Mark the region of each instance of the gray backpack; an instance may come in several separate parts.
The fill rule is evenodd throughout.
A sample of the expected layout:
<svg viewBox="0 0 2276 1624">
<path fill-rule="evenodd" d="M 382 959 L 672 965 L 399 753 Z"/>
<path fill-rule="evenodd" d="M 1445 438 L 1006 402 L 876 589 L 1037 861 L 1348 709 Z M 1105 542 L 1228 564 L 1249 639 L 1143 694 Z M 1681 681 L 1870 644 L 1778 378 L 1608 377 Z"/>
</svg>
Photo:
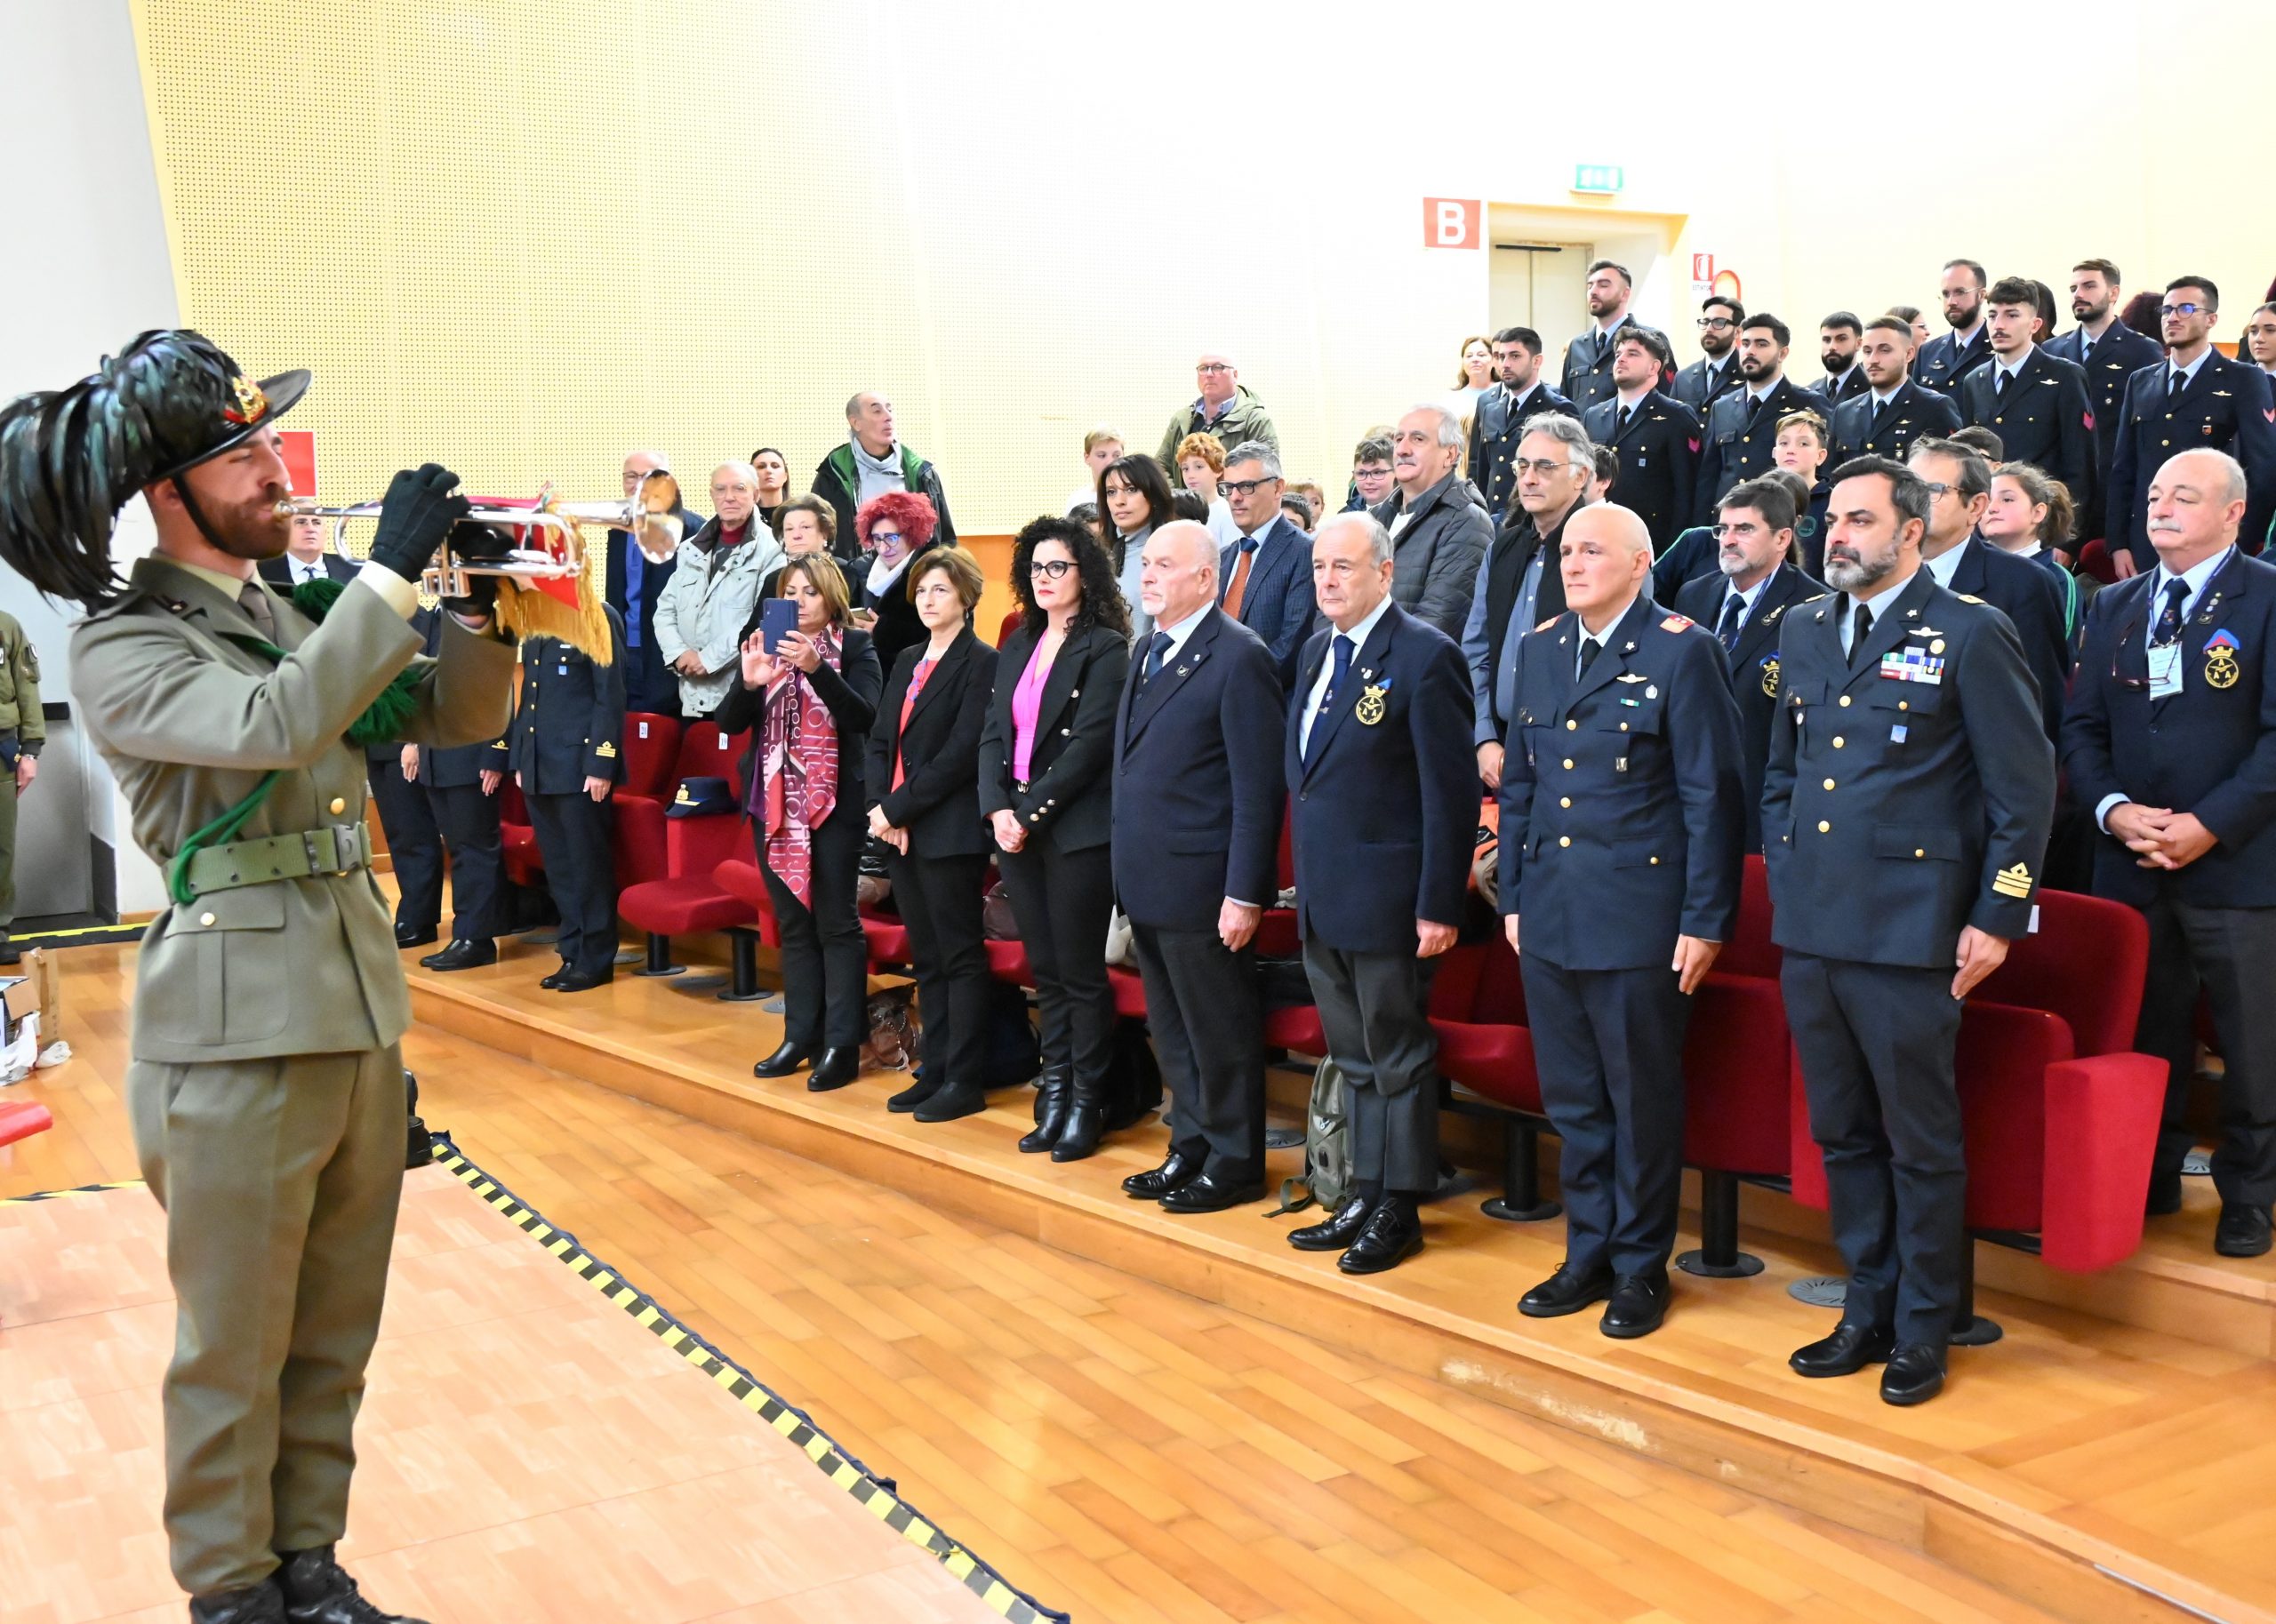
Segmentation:
<svg viewBox="0 0 2276 1624">
<path fill-rule="evenodd" d="M 1300 1211 L 1316 1200 L 1331 1212 L 1341 1206 L 1351 1186 L 1351 1157 L 1344 1076 L 1332 1057 L 1318 1061 L 1307 1108 L 1304 1171 L 1301 1178 L 1283 1180 L 1279 1206 L 1266 1217 Z"/>
</svg>

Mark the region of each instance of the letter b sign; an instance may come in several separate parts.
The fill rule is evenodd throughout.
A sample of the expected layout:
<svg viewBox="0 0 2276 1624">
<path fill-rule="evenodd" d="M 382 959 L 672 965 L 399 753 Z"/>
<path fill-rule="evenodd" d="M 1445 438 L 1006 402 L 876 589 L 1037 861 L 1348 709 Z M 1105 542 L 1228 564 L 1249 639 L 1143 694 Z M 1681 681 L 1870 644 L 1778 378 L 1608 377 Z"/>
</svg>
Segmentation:
<svg viewBox="0 0 2276 1624">
<path fill-rule="evenodd" d="M 1479 199 L 1424 198 L 1424 244 L 1425 247 L 1454 249 L 1475 249 L 1480 246 L 1482 204 Z"/>
</svg>

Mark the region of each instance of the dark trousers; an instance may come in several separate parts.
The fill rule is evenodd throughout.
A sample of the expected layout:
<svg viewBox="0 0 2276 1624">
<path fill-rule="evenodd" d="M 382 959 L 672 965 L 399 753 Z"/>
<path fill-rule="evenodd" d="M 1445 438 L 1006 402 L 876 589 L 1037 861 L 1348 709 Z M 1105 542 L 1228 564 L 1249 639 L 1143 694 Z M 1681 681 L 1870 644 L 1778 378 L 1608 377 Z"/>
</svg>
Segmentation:
<svg viewBox="0 0 2276 1624">
<path fill-rule="evenodd" d="M 427 790 L 402 775 L 399 748 L 382 756 L 366 756 L 372 797 L 387 842 L 400 894 L 394 922 L 422 934 L 437 928 L 440 916 L 444 869 L 443 848 L 435 810 L 430 805 Z"/>
<path fill-rule="evenodd" d="M 507 925 L 500 915 L 504 898 L 500 801 L 497 794 L 485 795 L 477 784 L 428 788 L 429 816 L 448 849 L 453 911 L 452 940 L 482 940 L 501 934 Z M 439 902 L 440 873 L 435 881 Z"/>
<path fill-rule="evenodd" d="M 1405 954 L 1348 952 L 1308 939 L 1303 945 L 1304 964 L 1331 1055 L 1345 1076 L 1355 1183 L 1419 1197 L 1435 1191 L 1438 1175 L 1439 1087 L 1435 1062 L 1438 1038 L 1428 1020 L 1430 988 L 1438 963 Z"/>
<path fill-rule="evenodd" d="M 597 803 L 581 791 L 571 794 L 525 794 L 550 893 L 561 922 L 556 948 L 570 972 L 581 976 L 612 972 L 617 947 L 615 879 L 612 840 L 614 810 L 612 801 Z"/>
<path fill-rule="evenodd" d="M 2184 1121 L 2194 1068 L 2195 1017 L 2200 987 L 2208 1004 L 2224 1064 L 2220 1090 L 2220 1140 L 2212 1159 L 2213 1180 L 2223 1201 L 2267 1207 L 2276 1199 L 2276 1004 L 2267 983 L 2271 965 L 2276 964 L 2276 909 L 2207 908 L 2182 901 L 2169 884 L 2145 912 L 2150 927 L 2150 957 L 2135 1047 L 2168 1062 L 2168 1084 L 2154 1165 L 2157 1173 L 2177 1176 L 2194 1140 Z"/>
<path fill-rule="evenodd" d="M 767 863 L 763 822 L 751 825 L 779 929 L 785 1008 L 784 1041 L 810 1052 L 825 1047 L 859 1049 L 867 1036 L 867 949 L 857 911 L 858 864 L 867 832 L 865 815 L 841 798 L 829 818 L 811 832 L 810 869 L 812 908 L 801 903 Z"/>
<path fill-rule="evenodd" d="M 923 1060 L 929 1085 L 982 1087 L 991 982 L 982 924 L 982 887 L 987 864 L 985 854 L 929 856 L 892 854 L 886 860 L 894 900 L 908 932 L 919 1000 Z"/>
<path fill-rule="evenodd" d="M 1602 971 L 1571 971 L 1529 949 L 1519 957 L 1543 1106 L 1561 1142 L 1560 1179 L 1567 1220 L 1567 1261 L 1588 1272 L 1608 1265 L 1618 1275 L 1642 1275 L 1665 1270 L 1679 1218 L 1685 1119 L 1683 1045 L 1693 1004 L 1666 965 Z"/>
<path fill-rule="evenodd" d="M 1834 1236 L 1850 1271 L 1843 1322 L 1894 1332 L 1898 1342 L 1943 1348 L 1960 1309 L 1968 1243 L 1965 1224 L 1966 1172 L 1962 1124 L 1954 1076 L 1954 1052 L 1962 1005 L 1950 995 L 1953 972 L 1814 957 L 1789 950 L 1783 960 L 1782 988 L 1791 1034 L 1803 1069 L 1813 1135 L 1824 1156 Z"/>
<path fill-rule="evenodd" d="M 1107 844 L 1070 852 L 1060 852 L 1046 837 L 998 857 L 1038 990 L 1042 1065 L 1070 1077 L 1078 1095 L 1102 1099 L 1112 1056 L 1116 1015 L 1103 955 L 1113 907 L 1110 851 Z"/>
<path fill-rule="evenodd" d="M 1133 937 L 1146 996 L 1148 1025 L 1171 1101 L 1168 1121 L 1172 1150 L 1201 1161 L 1203 1172 L 1219 1181 L 1235 1185 L 1254 1182 L 1264 1176 L 1265 1087 L 1262 1017 L 1254 952 L 1229 950 L 1215 931 L 1174 931 L 1133 923 Z"/>
</svg>

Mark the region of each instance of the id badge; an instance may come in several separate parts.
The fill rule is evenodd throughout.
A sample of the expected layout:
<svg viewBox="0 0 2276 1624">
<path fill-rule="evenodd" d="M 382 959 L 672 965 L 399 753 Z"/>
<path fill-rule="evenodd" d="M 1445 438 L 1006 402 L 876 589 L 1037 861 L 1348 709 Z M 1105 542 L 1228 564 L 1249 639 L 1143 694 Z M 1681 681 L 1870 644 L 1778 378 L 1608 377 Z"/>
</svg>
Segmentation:
<svg viewBox="0 0 2276 1624">
<path fill-rule="evenodd" d="M 2159 700 L 2180 694 L 2183 685 L 2181 660 L 2182 645 L 2176 641 L 2167 644 L 2152 645 L 2147 651 L 2151 699 Z"/>
</svg>

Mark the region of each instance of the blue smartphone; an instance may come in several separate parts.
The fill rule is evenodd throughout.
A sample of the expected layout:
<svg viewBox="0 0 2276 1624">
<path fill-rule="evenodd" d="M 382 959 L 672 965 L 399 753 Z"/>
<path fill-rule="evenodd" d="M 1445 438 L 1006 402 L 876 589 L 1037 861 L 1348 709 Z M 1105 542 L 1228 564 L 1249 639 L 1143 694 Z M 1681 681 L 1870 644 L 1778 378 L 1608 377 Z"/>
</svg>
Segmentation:
<svg viewBox="0 0 2276 1624">
<path fill-rule="evenodd" d="M 797 630 L 797 604 L 790 599 L 779 597 L 766 600 L 762 606 L 761 626 L 765 652 L 771 656 L 779 654 L 783 636 Z"/>
</svg>

